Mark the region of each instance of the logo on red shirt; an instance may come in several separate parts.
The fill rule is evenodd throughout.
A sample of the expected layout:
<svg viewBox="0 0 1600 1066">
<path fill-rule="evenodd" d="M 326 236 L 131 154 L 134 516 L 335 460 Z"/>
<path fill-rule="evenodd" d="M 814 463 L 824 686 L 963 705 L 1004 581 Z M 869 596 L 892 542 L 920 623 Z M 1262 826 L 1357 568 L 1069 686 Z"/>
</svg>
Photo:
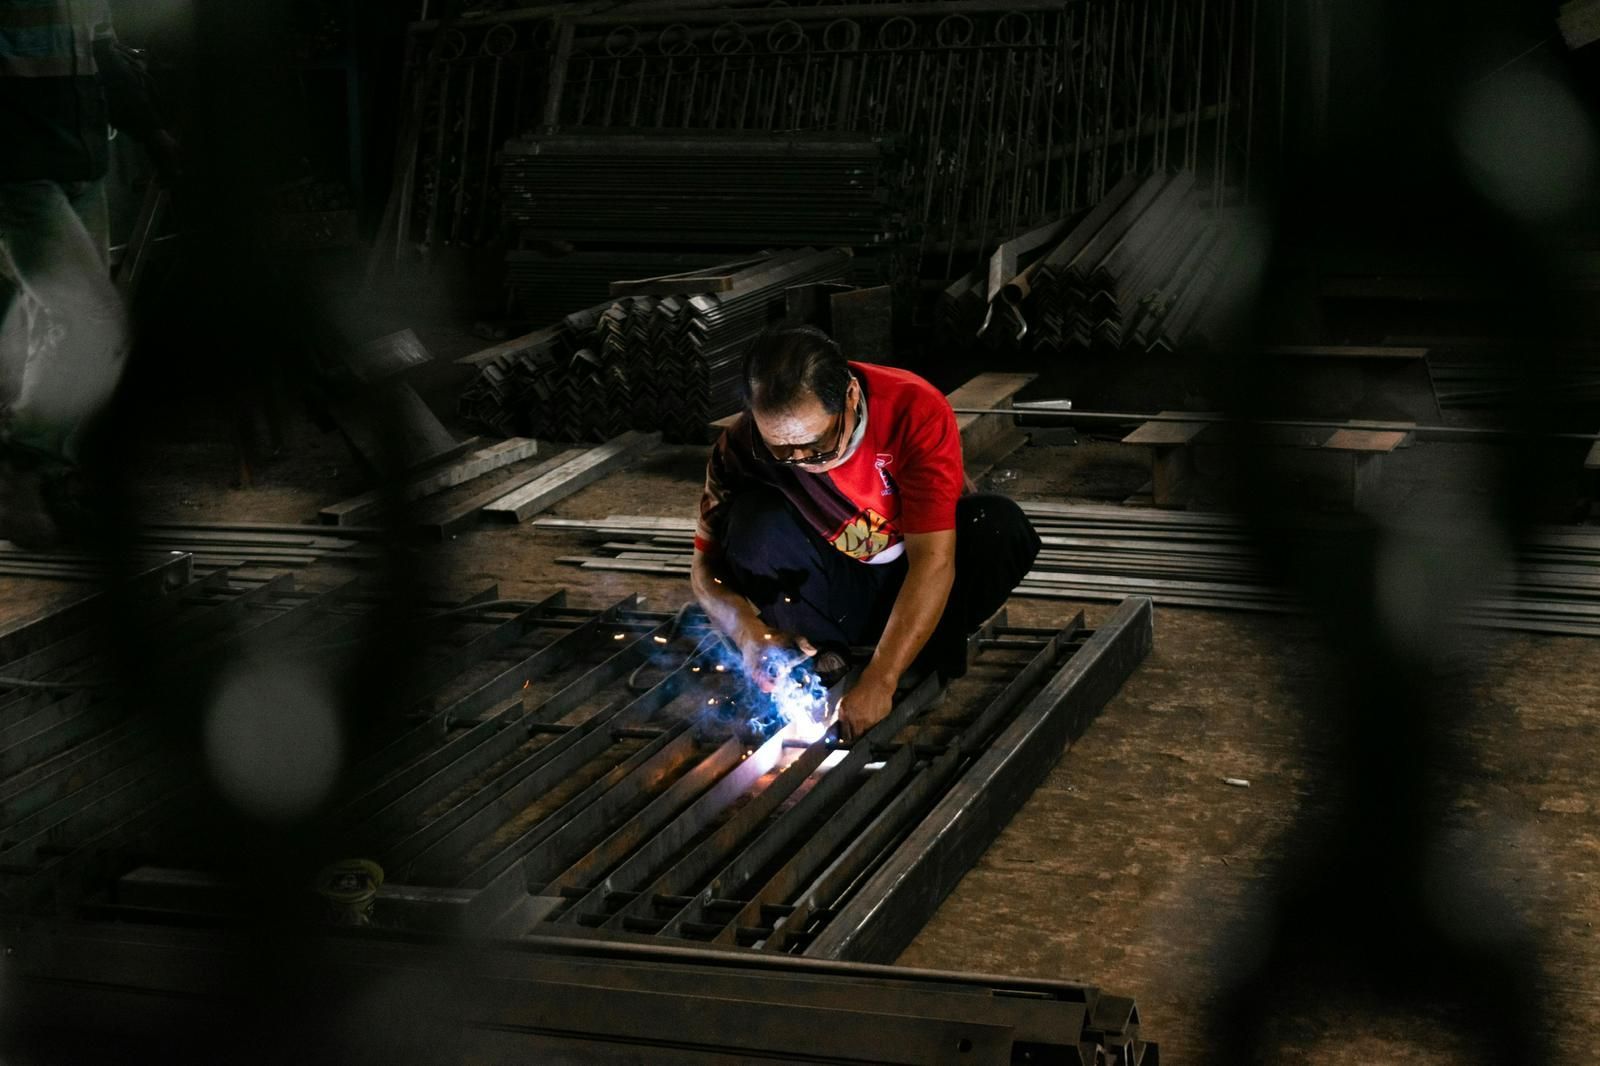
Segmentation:
<svg viewBox="0 0 1600 1066">
<path fill-rule="evenodd" d="M 885 496 L 896 495 L 898 491 L 897 486 L 892 476 L 886 468 L 894 461 L 893 455 L 886 453 L 877 453 L 874 466 L 883 484 L 883 488 L 880 495 Z"/>
</svg>

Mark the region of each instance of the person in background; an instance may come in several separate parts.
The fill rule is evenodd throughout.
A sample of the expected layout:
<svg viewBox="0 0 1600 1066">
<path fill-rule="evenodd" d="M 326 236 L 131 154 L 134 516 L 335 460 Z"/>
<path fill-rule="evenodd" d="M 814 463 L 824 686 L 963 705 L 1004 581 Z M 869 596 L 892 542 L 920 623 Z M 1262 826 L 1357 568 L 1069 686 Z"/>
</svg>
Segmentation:
<svg viewBox="0 0 1600 1066">
<path fill-rule="evenodd" d="M 876 645 L 859 678 L 838 705 L 839 731 L 845 741 L 859 736 L 889 713 L 897 684 L 913 664 L 952 679 L 966 673 L 966 638 L 1009 598 L 1040 550 L 1040 539 L 1017 504 L 1003 497 L 968 493 L 957 421 L 947 400 L 929 382 L 904 370 L 846 360 L 835 342 L 819 329 L 800 327 L 769 331 L 756 339 L 744 359 L 743 382 L 747 409 L 716 443 L 708 464 L 691 574 L 695 595 L 715 626 L 740 649 L 747 673 L 763 688 L 769 687 L 771 660 L 815 655 L 817 672 L 830 681 L 849 667 L 849 648 Z"/>
<path fill-rule="evenodd" d="M 140 141 L 165 179 L 176 176 L 176 142 L 159 121 L 142 64 L 116 41 L 106 0 L 0 0 L 0 345 L 0 538 L 25 546 L 48 546 L 71 538 L 80 501 L 75 501 L 76 471 L 85 434 L 111 398 L 121 376 L 128 348 L 128 316 L 110 277 L 108 219 L 105 187 L 112 125 Z"/>
</svg>

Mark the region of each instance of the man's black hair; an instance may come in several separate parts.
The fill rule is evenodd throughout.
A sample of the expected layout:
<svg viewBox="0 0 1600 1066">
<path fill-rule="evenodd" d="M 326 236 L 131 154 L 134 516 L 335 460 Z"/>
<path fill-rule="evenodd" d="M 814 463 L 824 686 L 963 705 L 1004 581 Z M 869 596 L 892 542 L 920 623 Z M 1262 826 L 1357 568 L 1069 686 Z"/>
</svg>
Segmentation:
<svg viewBox="0 0 1600 1066">
<path fill-rule="evenodd" d="M 842 410 L 850 376 L 847 362 L 838 344 L 820 329 L 808 326 L 768 329 L 754 339 L 746 353 L 743 366 L 742 391 L 746 406 L 765 412 L 785 411 L 810 394 L 815 395 L 828 414 L 837 414 Z"/>
</svg>

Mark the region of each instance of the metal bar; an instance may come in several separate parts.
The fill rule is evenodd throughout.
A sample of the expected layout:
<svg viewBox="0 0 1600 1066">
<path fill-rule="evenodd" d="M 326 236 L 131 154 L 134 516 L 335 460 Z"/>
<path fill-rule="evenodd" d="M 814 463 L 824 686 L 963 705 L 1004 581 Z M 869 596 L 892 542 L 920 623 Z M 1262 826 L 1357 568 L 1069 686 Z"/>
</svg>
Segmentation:
<svg viewBox="0 0 1600 1066">
<path fill-rule="evenodd" d="M 899 952 L 1045 776 L 1068 742 L 1078 737 L 1147 654 L 1153 642 L 1151 602 L 1147 599 L 1126 599 L 964 773 L 956 787 L 946 795 L 811 942 L 805 952 L 816 957 L 888 961 Z"/>
<path fill-rule="evenodd" d="M 544 861 L 545 852 L 529 856 L 523 864 L 530 888 L 543 895 L 587 887 L 639 849 L 654 845 L 659 831 L 681 816 L 706 812 L 707 804 L 697 808 L 694 801 L 706 795 L 713 785 L 730 777 L 748 784 L 743 775 L 733 775 L 729 772 L 749 761 L 742 740 L 731 736 L 674 781 L 644 807 L 578 860 L 559 873 L 553 872 L 559 859 Z M 647 791 L 654 782 L 645 778 L 634 783 Z M 781 749 L 781 743 L 770 750 L 774 760 Z M 723 791 L 724 800 L 730 800 L 739 793 L 728 795 Z"/>
<path fill-rule="evenodd" d="M 0 661 L 10 661 L 36 650 L 78 627 L 109 606 L 117 606 L 117 597 L 146 598 L 191 582 L 192 562 L 188 556 L 173 556 L 126 580 L 117 588 L 95 592 L 64 605 L 50 607 L 12 623 L 0 632 Z"/>
<path fill-rule="evenodd" d="M 465 207 L 468 182 L 468 163 L 470 152 L 473 101 L 479 59 L 475 57 L 464 59 L 467 69 L 461 111 L 461 131 L 458 151 L 459 161 L 455 201 L 450 230 L 451 243 L 459 242 Z"/>
<path fill-rule="evenodd" d="M 646 692 L 616 708 L 596 714 L 546 744 L 501 777 L 491 787 L 457 805 L 446 817 L 434 820 L 407 840 L 404 852 L 438 867 L 441 856 L 458 855 L 526 804 L 544 794 L 553 783 L 615 744 L 607 729 L 614 725 L 627 725 L 642 720 L 671 702 L 688 682 L 689 670 L 687 663 L 671 673 Z M 537 826 L 479 863 L 459 883 L 464 887 L 481 887 L 510 869 L 519 869 L 518 864 L 541 827 Z M 649 747 L 659 749 L 676 737 L 670 730 Z"/>
<path fill-rule="evenodd" d="M 660 434 L 631 431 L 586 452 L 577 458 L 484 507 L 482 512 L 488 517 L 520 522 L 599 479 L 646 451 L 660 440 Z"/>
<path fill-rule="evenodd" d="M 661 935 L 682 936 L 685 922 L 716 920 L 703 906 L 703 901 L 719 897 L 731 897 L 741 892 L 750 880 L 784 853 L 813 820 L 836 801 L 860 768 L 872 760 L 870 745 L 890 740 L 905 724 L 926 709 L 941 691 L 936 676 L 928 676 L 896 704 L 888 716 L 851 747 L 845 760 L 824 775 L 798 803 L 747 845 L 719 871 L 696 900 L 669 919 Z M 825 737 L 810 747 L 798 762 L 819 765 L 834 748 L 834 742 Z"/>
<path fill-rule="evenodd" d="M 607 896 L 620 892 L 630 892 L 637 889 L 765 774 L 775 766 L 783 751 L 783 737 L 776 734 L 753 752 L 741 754 L 741 760 L 712 787 L 706 790 L 669 823 L 652 835 L 567 912 L 566 920 L 574 920 L 581 911 L 603 912 Z M 559 887 L 573 871 L 569 871 L 551 883 Z M 612 928 L 620 927 L 620 920 L 613 920 Z"/>
<path fill-rule="evenodd" d="M 804 753 L 782 770 L 768 786 L 742 806 L 738 812 L 691 852 L 662 873 L 657 879 L 608 920 L 604 928 L 620 929 L 624 919 L 648 916 L 659 899 L 683 894 L 726 862 L 732 851 L 789 797 L 833 753 L 833 746 L 825 741 L 809 745 Z M 696 900 L 685 900 L 676 907 L 680 912 L 694 905 Z M 702 908 L 710 906 L 715 897 L 705 896 L 698 901 Z"/>
<path fill-rule="evenodd" d="M 807 926 L 821 911 L 830 906 L 892 842 L 914 824 L 917 816 L 954 772 L 960 759 L 960 751 L 951 749 L 937 756 L 928 764 L 919 768 L 908 784 L 897 787 L 882 809 L 860 831 L 853 831 L 843 851 L 795 897 L 795 907 L 791 913 L 777 920 L 771 934 L 755 946 L 763 951 L 778 952 L 786 951 L 797 937 L 808 935 Z M 883 774 L 881 770 L 857 795 L 865 795 Z M 902 750 L 914 759 L 923 758 L 914 746 L 908 745 Z M 890 764 L 902 754 L 898 752 L 890 758 Z"/>
<path fill-rule="evenodd" d="M 472 728 L 381 784 L 347 807 L 347 815 L 373 828 L 396 826 L 414 818 L 469 779 L 515 751 L 532 734 L 520 728 L 496 729 Z M 578 647 L 593 642 L 596 629 L 609 621 L 607 612 L 592 620 L 595 630 L 583 625 L 520 663 L 431 717 L 441 724 L 453 713 L 465 718 L 482 708 L 516 696 L 528 681 L 557 669 L 575 657 Z M 459 804 L 420 832 L 426 837 L 444 832 L 494 798 L 495 786 L 490 786 Z M 566 714 L 578 701 L 556 701 L 562 693 L 521 718 L 521 723 L 547 722 Z M 530 769 L 562 752 L 569 739 L 560 737 L 518 765 Z M 600 665 L 614 681 L 633 659 L 621 660 L 621 652 Z M 504 720 L 494 716 L 480 726 Z M 400 847 L 391 856 L 405 853 Z M 596 689 L 607 682 L 599 679 Z"/>
<path fill-rule="evenodd" d="M 482 888 L 491 895 L 504 890 L 514 897 L 526 897 L 529 886 L 521 861 L 540 847 L 564 849 L 569 860 L 576 849 L 603 836 L 608 821 L 642 795 L 636 783 L 626 784 L 636 773 L 658 778 L 683 766 L 700 747 L 687 722 L 678 722 L 612 768 L 606 774 L 475 867 L 461 882 L 466 885 Z"/>
</svg>

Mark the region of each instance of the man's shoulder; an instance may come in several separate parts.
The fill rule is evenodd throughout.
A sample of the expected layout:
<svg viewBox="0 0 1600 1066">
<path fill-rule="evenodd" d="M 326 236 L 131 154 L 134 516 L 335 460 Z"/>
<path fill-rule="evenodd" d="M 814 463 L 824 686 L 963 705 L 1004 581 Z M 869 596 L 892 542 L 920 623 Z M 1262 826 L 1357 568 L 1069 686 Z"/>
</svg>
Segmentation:
<svg viewBox="0 0 1600 1066">
<path fill-rule="evenodd" d="M 877 364 L 852 362 L 851 367 L 864 378 L 869 395 L 875 390 L 885 398 L 907 404 L 920 405 L 932 402 L 944 402 L 943 394 L 923 377 L 911 371 Z"/>
</svg>

